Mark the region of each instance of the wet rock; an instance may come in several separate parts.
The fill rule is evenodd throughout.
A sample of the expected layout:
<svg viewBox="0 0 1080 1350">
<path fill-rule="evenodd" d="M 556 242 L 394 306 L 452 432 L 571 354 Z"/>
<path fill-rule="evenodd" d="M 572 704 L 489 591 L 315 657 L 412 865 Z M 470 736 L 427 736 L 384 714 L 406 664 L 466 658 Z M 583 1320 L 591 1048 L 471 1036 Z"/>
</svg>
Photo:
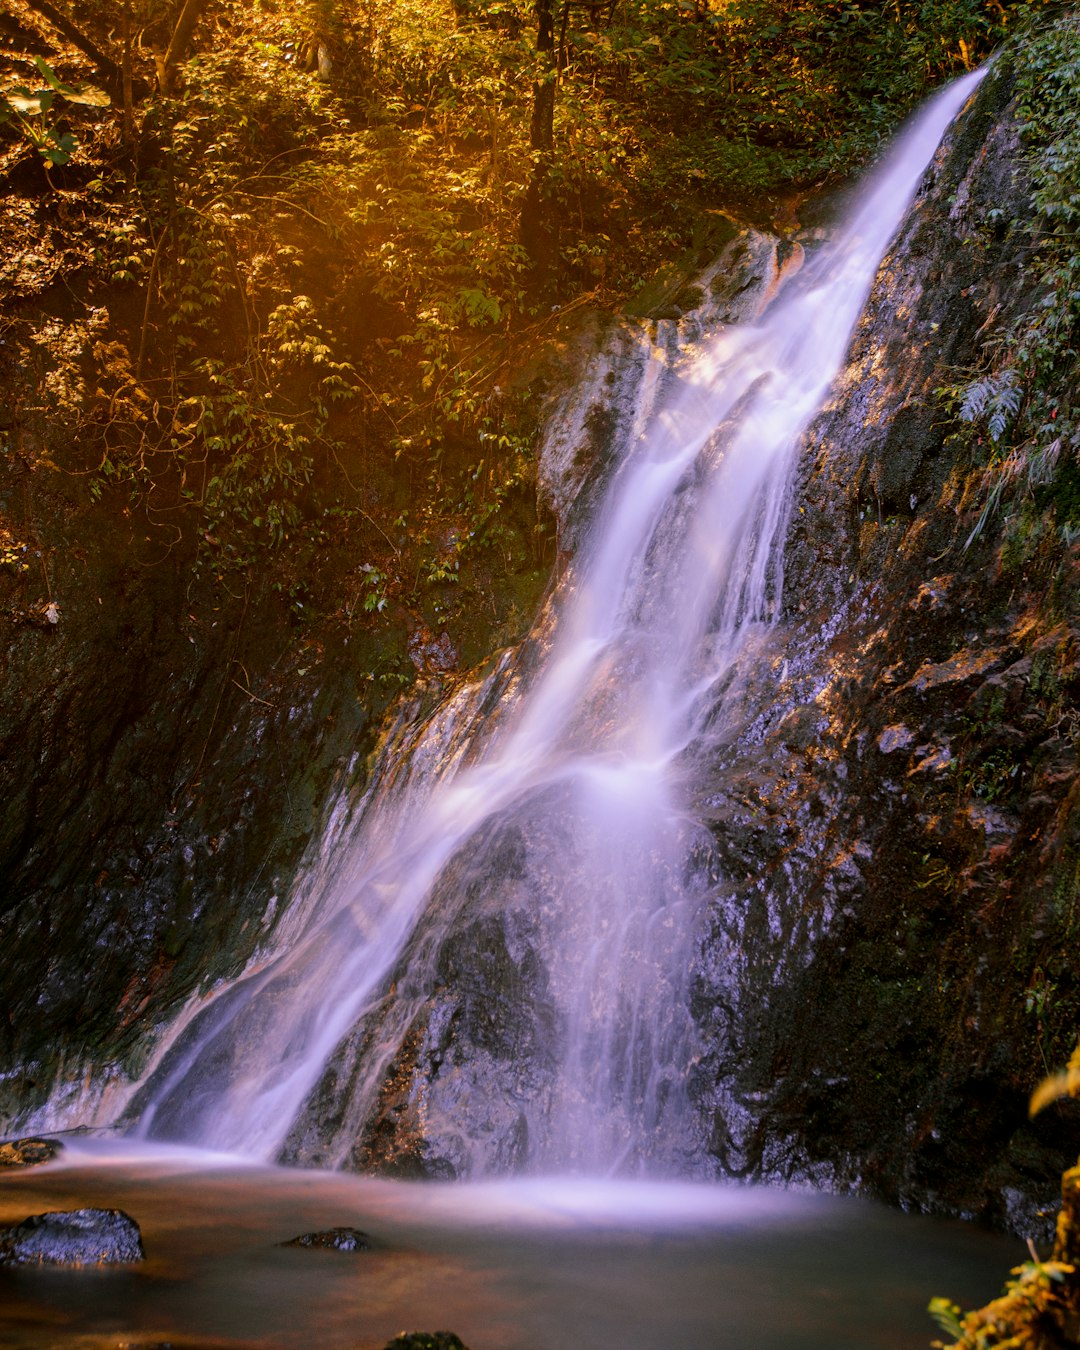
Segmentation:
<svg viewBox="0 0 1080 1350">
<path fill-rule="evenodd" d="M 384 1350 L 469 1350 L 455 1333 L 445 1331 L 417 1332 L 401 1333 L 388 1343 Z"/>
<path fill-rule="evenodd" d="M 949 770 L 954 762 L 948 744 L 921 746 L 916 749 L 917 762 L 909 772 L 909 777 L 922 773 L 941 774 Z"/>
<path fill-rule="evenodd" d="M 903 724 L 885 726 L 878 739 L 878 749 L 884 754 L 889 754 L 896 750 L 906 748 L 910 745 L 913 739 L 913 733 Z"/>
<path fill-rule="evenodd" d="M 27 1122 L 56 1089 L 51 1120 L 58 1129 L 89 1121 L 112 1083 L 140 1073 L 149 1037 L 193 990 L 239 968 L 276 922 L 306 846 L 318 834 L 338 787 L 361 775 L 373 734 L 372 707 L 386 698 L 365 672 L 380 668 L 376 634 L 359 627 L 327 636 L 324 662 L 336 670 L 334 678 L 298 680 L 296 667 L 315 666 L 314 637 L 298 630 L 268 574 L 245 611 L 242 603 L 187 587 L 188 563 L 148 569 L 110 501 L 74 506 L 59 485 L 68 473 L 51 473 L 57 490 L 34 497 L 45 554 L 24 579 L 0 578 L 16 602 L 29 611 L 45 567 L 62 605 L 58 624 L 7 624 L 0 633 L 0 777 L 6 806 L 0 817 L 0 924 L 4 1017 L 0 1040 L 0 1132 L 7 1138 L 36 1128 Z M 12 457 L 0 466 L 0 498 L 21 492 Z M 268 755 L 281 756 L 279 768 L 267 775 Z"/>
<path fill-rule="evenodd" d="M 1062 1154 L 1051 1121 L 1032 1126 L 1035 1147 L 1010 1151 L 1042 1037 L 1072 1035 L 1079 990 L 1067 953 L 1076 948 L 1080 797 L 1065 801 L 1075 761 L 1076 644 L 1066 633 L 1039 634 L 1046 585 L 1007 575 L 990 532 L 969 548 L 971 498 L 935 392 L 979 361 L 991 316 L 1028 302 L 1016 247 L 980 233 L 990 211 L 1023 220 L 1027 198 L 1015 121 L 1002 116 L 1010 91 L 991 73 L 979 106 L 945 143 L 884 266 L 834 398 L 810 432 L 785 569 L 782 621 L 764 642 L 758 675 L 746 675 L 746 736 L 716 726 L 696 749 L 696 815 L 713 831 L 717 878 L 703 910 L 692 997 L 702 1048 L 690 1087 L 719 1173 L 873 1192 L 913 1208 L 945 1209 L 1018 1226 L 1025 1210 L 1016 1197 L 1039 1202 Z M 558 834 L 542 838 L 531 820 L 499 839 L 477 836 L 451 861 L 383 1003 L 328 1069 L 290 1157 L 316 1159 L 306 1138 L 333 1136 L 331 1155 L 361 1169 L 420 1176 L 499 1173 L 529 1157 L 529 1120 L 541 1121 L 558 1085 L 560 974 L 548 916 L 567 900 L 545 892 L 547 875 L 568 876 Z M 667 321 L 652 331 L 623 329 L 592 365 L 581 395 L 552 420 L 540 483 L 560 521 L 559 550 L 572 556 L 607 482 L 614 442 L 626 438 L 666 379 L 677 333 Z M 359 1082 L 358 1101 L 375 1103 L 360 1128 L 345 1104 Z M 1043 799 L 1023 794 L 1037 780 Z"/>
<path fill-rule="evenodd" d="M 537 923 L 524 904 L 512 904 L 516 888 L 527 895 L 527 884 L 516 851 L 524 846 L 511 827 L 493 848 L 484 875 L 474 874 L 466 883 L 471 903 L 441 945 L 436 964 L 437 987 L 419 1009 L 399 1055 L 386 1074 L 376 1111 L 347 1165 L 385 1175 L 447 1179 L 478 1174 L 505 1175 L 520 1170 L 529 1154 L 529 1115 L 542 1114 L 554 1071 L 557 1019 Z"/>
<path fill-rule="evenodd" d="M 984 676 L 1001 665 L 1007 654 L 1007 649 L 994 649 L 986 651 L 974 652 L 964 649 L 953 654 L 946 661 L 937 664 L 927 663 L 922 666 L 905 688 L 922 693 L 942 685 L 959 683 L 973 685 L 980 683 Z"/>
<path fill-rule="evenodd" d="M 139 1227 L 124 1211 L 87 1208 L 70 1211 L 54 1211 L 30 1217 L 13 1227 L 0 1231 L 0 1264 L 42 1264 L 78 1266 L 136 1262 L 145 1259 Z"/>
<path fill-rule="evenodd" d="M 563 566 L 581 547 L 619 459 L 615 448 L 636 437 L 661 390 L 667 388 L 676 354 L 683 343 L 695 341 L 705 329 L 752 318 L 775 290 L 779 274 L 792 264 L 791 252 L 773 237 L 754 230 L 739 230 L 734 237 L 727 221 L 717 242 L 725 243 L 708 267 L 693 278 L 680 272 L 663 274 L 626 308 L 624 319 L 605 328 L 595 317 L 568 345 L 564 360 L 577 371 L 572 385 L 548 411 L 538 470 L 539 497 L 557 519 L 560 562 Z M 697 305 L 694 314 L 685 313 L 691 304 Z"/>
<path fill-rule="evenodd" d="M 533 887 L 526 865 L 531 850 L 559 845 L 526 835 L 522 825 L 495 820 L 450 864 L 395 975 L 393 993 L 343 1044 L 285 1145 L 282 1161 L 334 1166 L 401 1179 L 451 1180 L 468 1175 L 506 1175 L 521 1169 L 529 1152 L 529 1118 L 544 1117 L 556 1066 L 559 1029 L 549 970 L 543 956 L 542 914 L 548 899 Z M 358 1135 L 350 1101 L 374 1099 Z"/>
<path fill-rule="evenodd" d="M 444 631 L 436 637 L 427 627 L 418 627 L 408 639 L 407 648 L 409 657 L 418 672 L 425 674 L 441 674 L 455 669 L 458 664 L 458 653 L 448 633 Z"/>
<path fill-rule="evenodd" d="M 30 1167 L 39 1165 L 52 1160 L 62 1151 L 63 1146 L 59 1141 L 32 1137 L 0 1142 L 0 1168 Z"/>
<path fill-rule="evenodd" d="M 345 1252 L 354 1252 L 370 1250 L 372 1243 L 370 1236 L 362 1231 L 351 1227 L 335 1227 L 298 1236 L 279 1245 L 286 1247 L 298 1247 Z"/>
</svg>

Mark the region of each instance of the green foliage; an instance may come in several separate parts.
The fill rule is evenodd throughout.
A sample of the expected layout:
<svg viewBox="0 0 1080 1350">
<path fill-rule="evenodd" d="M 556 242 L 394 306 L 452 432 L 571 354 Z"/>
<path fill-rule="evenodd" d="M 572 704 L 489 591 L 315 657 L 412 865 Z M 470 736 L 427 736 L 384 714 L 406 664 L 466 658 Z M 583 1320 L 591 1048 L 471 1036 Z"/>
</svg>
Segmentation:
<svg viewBox="0 0 1080 1350">
<path fill-rule="evenodd" d="M 387 606 L 389 597 L 387 588 L 388 578 L 386 574 L 370 564 L 362 564 L 361 571 L 363 578 L 363 586 L 365 593 L 363 599 L 363 608 L 365 612 L 382 612 Z"/>
<path fill-rule="evenodd" d="M 851 171 L 889 135 L 898 120 L 939 81 L 970 65 L 1001 39 L 1010 6 L 987 6 L 974 0 L 871 6 L 836 0 L 735 0 L 731 3 L 685 5 L 673 0 L 629 0 L 615 8 L 611 22 L 601 26 L 584 18 L 567 33 L 560 103 L 563 136 L 584 142 L 587 158 L 574 145 L 574 174 L 608 184 L 615 166 L 640 191 L 696 197 L 709 192 L 731 201 Z"/>
<path fill-rule="evenodd" d="M 313 0 L 296 5 L 220 0 L 204 18 L 196 53 L 178 69 L 173 96 L 149 98 L 140 109 L 141 161 L 122 207 L 109 207 L 98 250 L 108 280 L 138 290 L 142 320 L 102 387 L 109 410 L 93 492 L 120 485 L 191 524 L 201 566 L 226 579 L 270 549 L 299 569 L 315 557 L 329 520 L 388 544 L 403 504 L 410 508 L 414 545 L 426 553 L 417 573 L 437 590 L 454 586 L 465 559 L 493 550 L 521 551 L 514 518 L 533 477 L 529 408 L 498 389 L 518 337 L 587 295 L 614 304 L 692 243 L 700 211 L 746 205 L 855 169 L 929 87 L 984 54 L 1019 7 L 962 0 L 871 6 L 851 0 L 633 0 L 561 9 L 556 31 L 554 148 L 540 187 L 555 246 L 552 265 L 541 277 L 520 243 L 523 200 L 538 171 L 528 137 L 534 84 L 546 68 L 536 51 L 535 10 L 526 0 Z M 160 48 L 166 8 L 152 0 L 137 13 Z M 372 552 L 372 567 L 388 579 L 366 592 L 389 597 L 399 584 Z M 1003 387 L 988 415 L 995 419 L 1011 397 Z"/>
<path fill-rule="evenodd" d="M 39 55 L 33 60 L 45 87 L 33 89 L 23 85 L 13 85 L 4 92 L 0 107 L 0 125 L 12 125 L 38 153 L 48 168 L 67 164 L 79 146 L 74 134 L 62 128 L 60 111 L 53 111 L 57 99 L 71 104 L 89 106 L 108 106 L 108 95 L 93 86 L 73 86 L 62 82 Z"/>
<path fill-rule="evenodd" d="M 1016 381 L 1016 374 L 1010 367 L 995 374 L 972 382 L 963 389 L 959 413 L 961 421 L 984 425 L 991 440 L 996 443 L 1001 440 L 1008 425 L 1015 417 L 1021 405 L 1022 392 Z"/>
<path fill-rule="evenodd" d="M 975 537 L 1004 500 L 1020 491 L 1037 496 L 1040 508 L 1055 512 L 1061 536 L 1070 541 L 1080 523 L 1080 496 L 1072 490 L 1080 460 L 1080 417 L 1071 393 L 1077 384 L 1080 301 L 1080 124 L 1075 95 L 1076 82 L 1080 77 L 1080 18 L 1069 12 L 1046 26 L 1024 32 L 1012 48 L 1023 142 L 1032 186 L 1028 278 L 1033 304 L 994 329 L 987 343 L 988 368 L 962 384 L 938 394 L 957 400 L 959 416 L 989 437 L 985 505 L 971 537 Z"/>
<path fill-rule="evenodd" d="M 1003 801 L 1018 784 L 1018 777 L 1022 768 L 1014 753 L 1006 749 L 994 749 L 980 756 L 972 763 L 965 762 L 958 767 L 957 780 L 962 790 L 991 803 Z"/>
<path fill-rule="evenodd" d="M 1040 1330 L 1040 1321 L 1063 1308 L 1062 1297 L 1075 1270 L 1071 1264 L 1055 1261 L 1042 1261 L 1034 1258 L 1013 1269 L 1001 1297 L 982 1310 L 966 1314 L 956 1305 L 943 1298 L 931 1299 L 928 1310 L 942 1331 L 954 1339 L 947 1345 L 939 1340 L 932 1343 L 939 1350 L 991 1350 L 995 1347 L 1011 1347 L 1015 1350 L 1036 1350 L 1047 1343 Z"/>
<path fill-rule="evenodd" d="M 364 24 L 343 9 L 307 6 L 295 16 L 261 16 L 234 2 L 223 17 L 235 27 L 214 52 L 196 55 L 184 66 L 177 97 L 158 101 L 146 114 L 161 153 L 140 179 L 141 217 L 114 220 L 106 231 L 111 279 L 146 289 L 145 315 L 132 382 L 145 381 L 150 358 L 169 372 L 129 408 L 156 407 L 152 433 L 114 417 L 93 492 L 107 479 L 161 495 L 166 477 L 197 519 L 200 560 L 220 576 L 252 566 L 261 547 L 308 552 L 317 545 L 326 508 L 383 527 L 348 505 L 367 491 L 350 466 L 357 432 L 422 472 L 431 540 L 438 521 L 452 522 L 462 539 L 491 540 L 493 519 L 522 477 L 516 453 L 486 476 L 483 502 L 457 500 L 460 467 L 509 444 L 493 429 L 492 398 L 501 418 L 513 402 L 491 392 L 506 327 L 525 318 L 524 254 L 517 241 L 517 212 L 528 164 L 507 76 L 526 48 L 520 39 L 458 30 L 442 16 L 396 3 L 369 6 Z M 304 46 L 316 41 L 340 44 L 333 84 L 302 67 Z M 383 612 L 387 593 L 382 580 L 370 590 L 364 608 Z"/>
</svg>

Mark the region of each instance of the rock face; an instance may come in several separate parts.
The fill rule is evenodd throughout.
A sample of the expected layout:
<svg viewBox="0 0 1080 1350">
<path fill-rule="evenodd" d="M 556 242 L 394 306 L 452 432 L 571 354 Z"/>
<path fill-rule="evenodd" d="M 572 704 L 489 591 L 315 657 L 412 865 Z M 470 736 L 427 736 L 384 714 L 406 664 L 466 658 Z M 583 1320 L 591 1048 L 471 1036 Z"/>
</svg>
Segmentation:
<svg viewBox="0 0 1080 1350">
<path fill-rule="evenodd" d="M 283 1162 L 335 1164 L 396 1177 L 440 1179 L 506 1174 L 550 1164 L 543 1132 L 575 1087 L 559 1080 L 568 1000 L 549 957 L 559 944 L 590 942 L 592 901 L 587 873 L 574 873 L 575 809 L 555 793 L 534 802 L 534 809 L 491 818 L 443 869 L 422 921 L 396 966 L 390 996 L 340 1047 L 285 1147 Z M 753 233 L 734 241 L 705 275 L 707 297 L 697 318 L 678 329 L 672 321 L 617 329 L 588 364 L 586 397 L 571 397 L 553 414 L 541 468 L 541 489 L 559 517 L 559 541 L 568 558 L 580 544 L 617 458 L 617 446 L 637 438 L 652 411 L 679 346 L 700 338 L 703 324 L 736 321 L 755 313 L 797 251 L 779 249 L 775 240 Z M 589 1156 L 587 1138 L 555 1145 L 556 1165 L 566 1165 L 566 1146 Z M 547 639 L 541 622 L 530 645 L 540 649 Z M 536 650 L 523 652 L 517 665 L 528 668 Z M 509 685 L 501 695 L 509 704 L 516 691 Z M 560 582 L 573 585 L 569 569 Z"/>
<path fill-rule="evenodd" d="M 972 110 L 943 147 L 880 274 L 837 397 L 812 430 L 787 554 L 786 613 L 771 643 L 772 690 L 749 698 L 739 736 L 699 748 L 702 809 L 719 844 L 727 879 L 714 898 L 700 948 L 695 1005 L 706 1050 L 693 1076 L 695 1095 L 712 1131 L 710 1146 L 724 1173 L 870 1190 L 908 1206 L 973 1214 L 1028 1231 L 1042 1202 L 1051 1203 L 1075 1137 L 1076 1109 L 1028 1125 L 1025 1097 L 1049 1064 L 1068 1058 L 1080 994 L 1073 960 L 1080 917 L 1077 743 L 1070 727 L 1079 692 L 1076 548 L 1048 547 L 1023 563 L 1011 562 L 997 523 L 968 546 L 980 505 L 969 463 L 946 438 L 949 419 L 934 391 L 980 361 L 980 345 L 994 317 L 1030 302 L 1022 272 L 1027 231 L 1007 237 L 995 220 L 1028 218 L 1027 191 L 1005 72 L 991 71 Z"/>
<path fill-rule="evenodd" d="M 520 1170 L 528 1162 L 530 1142 L 524 1104 L 543 1103 L 550 1092 L 555 1065 L 557 1015 L 547 989 L 547 973 L 538 949 L 538 925 L 524 907 L 502 910 L 494 904 L 484 912 L 473 912 L 440 950 L 436 972 L 436 993 L 427 1000 L 388 1072 L 375 1109 L 349 1159 L 349 1166 L 386 1175 L 451 1179 L 481 1174 L 506 1175 Z"/>
<path fill-rule="evenodd" d="M 1076 1103 L 1027 1123 L 1025 1095 L 1047 1066 L 1066 1060 L 1080 1015 L 1080 840 L 1078 548 L 1051 536 L 1021 549 L 997 518 L 972 540 L 982 503 L 979 473 L 935 391 L 977 366 L 994 321 L 1032 302 L 1022 275 L 1030 214 L 1007 70 L 998 69 L 943 146 L 881 271 L 835 398 L 809 431 L 788 540 L 782 614 L 746 679 L 740 718 L 693 748 L 694 814 L 709 828 L 719 864 L 709 876 L 693 961 L 693 1008 L 700 1046 L 689 1087 L 702 1127 L 700 1170 L 708 1175 L 814 1183 L 1031 1230 L 1036 1208 L 1053 1200 L 1080 1123 Z M 127 549 L 97 555 L 94 576 L 109 604 L 87 603 L 74 560 L 91 545 L 85 520 L 51 585 L 64 598 L 19 629 L 0 674 L 0 779 L 7 803 L 0 855 L 9 900 L 0 905 L 0 944 L 17 979 L 0 1038 L 0 1108 L 24 1109 L 46 1099 L 64 1054 L 119 1080 L 141 1066 L 141 1029 L 200 984 L 237 968 L 273 931 L 279 900 L 336 781 L 348 780 L 373 735 L 346 637 L 303 652 L 266 610 L 174 623 L 183 596 L 156 610 Z M 562 1029 L 543 952 L 546 893 L 524 880 L 518 856 L 560 844 L 525 837 L 529 824 L 494 821 L 476 849 L 451 860 L 431 902 L 442 921 L 418 927 L 382 1006 L 342 1044 L 284 1148 L 286 1160 L 429 1178 L 512 1171 L 530 1156 L 525 1110 L 544 1114 Z M 613 463 L 612 440 L 634 426 L 629 389 L 675 332 L 672 318 L 628 338 L 541 482 L 560 519 L 560 562 L 568 567 Z M 781 250 L 755 236 L 745 249 L 754 274 L 732 297 L 768 290 L 782 265 Z M 434 674 L 458 660 L 434 630 L 417 630 L 416 665 Z M 375 1063 L 375 1084 L 352 1110 L 351 1085 Z M 92 690 L 84 672 L 109 671 Z"/>
<path fill-rule="evenodd" d="M 428 907 L 428 921 L 422 922 L 399 962 L 391 994 L 340 1048 L 286 1145 L 285 1162 L 321 1165 L 332 1163 L 402 1179 L 451 1179 L 481 1174 L 509 1174 L 526 1162 L 529 1142 L 523 1107 L 545 1103 L 555 1068 L 556 1018 L 541 950 L 541 900 L 526 883 L 523 866 L 526 843 L 520 825 L 494 821 L 447 868 Z M 372 1077 L 372 1063 L 384 1065 L 375 1075 L 374 1100 L 368 1102 L 358 1080 Z M 441 920 L 454 910 L 458 913 L 447 936 Z"/>
<path fill-rule="evenodd" d="M 297 633 L 273 594 L 247 608 L 204 595 L 187 601 L 181 577 L 145 568 L 139 541 L 129 542 L 101 507 L 75 514 L 68 503 L 37 500 L 45 535 L 60 534 L 50 561 L 53 588 L 63 599 L 62 619 L 56 626 L 4 625 L 0 681 L 0 787 L 6 805 L 0 821 L 0 946 L 4 950 L 4 1017 L 0 1026 L 0 1116 L 8 1130 L 90 1124 L 101 1096 L 139 1070 L 147 1032 L 203 981 L 237 969 L 257 943 L 269 937 L 308 839 L 321 820 L 331 784 L 347 780 L 367 749 L 373 696 L 361 678 L 371 654 L 340 630 L 321 641 Z M 0 505 L 23 491 L 12 461 L 0 465 Z M 93 1065 L 92 1090 L 65 1099 L 59 1081 L 83 1082 L 85 1065 Z M 0 622 L 9 591 L 29 583 L 0 576 Z M 333 681 L 318 679 L 325 662 L 338 670 Z M 51 1097 L 51 1115 L 35 1118 L 34 1111 Z"/>
<path fill-rule="evenodd" d="M 79 1266 L 138 1262 L 144 1259 L 140 1230 L 135 1222 L 121 1210 L 87 1209 L 56 1211 L 30 1217 L 14 1227 L 0 1231 L 0 1263 Z"/>
</svg>

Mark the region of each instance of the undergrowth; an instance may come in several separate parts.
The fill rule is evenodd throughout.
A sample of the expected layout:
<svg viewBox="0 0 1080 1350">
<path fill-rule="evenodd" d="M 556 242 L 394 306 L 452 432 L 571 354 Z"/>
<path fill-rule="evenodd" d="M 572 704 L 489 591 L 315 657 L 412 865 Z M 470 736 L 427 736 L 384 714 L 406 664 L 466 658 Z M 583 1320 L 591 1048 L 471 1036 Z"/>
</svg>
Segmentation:
<svg viewBox="0 0 1080 1350">
<path fill-rule="evenodd" d="M 1058 1215 L 1053 1249 L 1048 1259 L 1042 1259 L 1029 1240 L 1030 1259 L 1013 1269 L 1000 1297 L 980 1309 L 966 1313 L 950 1299 L 938 1296 L 930 1301 L 929 1312 L 937 1325 L 949 1338 L 948 1342 L 934 1341 L 935 1350 L 1051 1350 L 1076 1344 L 1080 1329 L 1080 1164 L 1063 1175 L 1062 1207 Z M 1044 1079 L 1031 1096 L 1031 1117 L 1064 1097 L 1080 1097 L 1080 1043 L 1065 1069 Z"/>
<path fill-rule="evenodd" d="M 356 530 L 386 602 L 415 597 L 417 576 L 446 591 L 467 556 L 488 552 L 517 567 L 539 564 L 545 541 L 528 533 L 536 414 L 514 366 L 576 304 L 619 305 L 666 261 L 686 256 L 711 212 L 770 217 L 789 195 L 850 174 L 875 154 L 901 117 L 937 83 L 981 58 L 1032 5 L 933 0 L 879 7 L 852 0 L 614 0 L 609 6 L 554 4 L 555 49 L 549 66 L 538 52 L 535 7 L 520 0 L 304 0 L 223 0 L 206 11 L 191 52 L 156 92 L 152 62 L 135 47 L 135 104 L 96 109 L 84 127 L 73 103 L 47 135 L 77 153 L 38 179 L 77 198 L 94 219 L 95 334 L 77 373 L 61 353 L 52 370 L 35 334 L 41 378 L 22 392 L 24 414 L 46 410 L 36 390 L 62 369 L 91 492 L 123 495 L 165 533 L 189 543 L 197 573 L 238 588 L 271 556 L 290 594 L 331 538 Z M 539 189 L 554 251 L 542 264 L 522 246 L 522 206 L 538 170 L 529 125 L 538 83 L 557 81 L 552 149 Z M 107 44 L 133 13 L 149 46 L 167 43 L 169 7 L 159 0 L 126 7 L 108 1 L 93 36 Z M 416 564 L 396 565 L 403 548 L 419 552 Z"/>
<path fill-rule="evenodd" d="M 1004 502 L 1018 503 L 1013 532 L 1029 530 L 1033 519 L 1051 513 L 1062 541 L 1070 545 L 1080 533 L 1080 412 L 1074 396 L 1080 365 L 1077 346 L 1080 315 L 1080 122 L 1075 93 L 1080 76 L 1080 15 L 1067 11 L 1045 26 L 1025 34 L 1009 56 L 1014 65 L 1021 136 L 1031 185 L 1031 221 L 1011 223 L 1014 230 L 1026 233 L 1027 292 L 1033 301 L 991 329 L 985 344 L 985 367 L 945 394 L 955 402 L 959 418 L 980 434 L 987 448 L 983 507 L 972 537 L 978 534 Z"/>
</svg>

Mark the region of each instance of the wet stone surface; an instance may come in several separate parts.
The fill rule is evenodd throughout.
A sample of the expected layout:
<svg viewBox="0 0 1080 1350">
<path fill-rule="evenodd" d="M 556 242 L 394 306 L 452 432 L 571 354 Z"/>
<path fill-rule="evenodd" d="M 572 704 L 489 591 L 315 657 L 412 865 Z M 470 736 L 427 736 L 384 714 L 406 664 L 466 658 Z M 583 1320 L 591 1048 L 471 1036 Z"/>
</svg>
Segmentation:
<svg viewBox="0 0 1080 1350">
<path fill-rule="evenodd" d="M 1080 930 L 1080 785 L 1076 782 L 1080 556 L 1064 551 L 1021 569 L 1007 565 L 1000 519 L 968 545 L 980 508 L 977 468 L 954 443 L 936 391 L 979 362 L 987 322 L 1030 301 L 1023 274 L 1027 231 L 1008 239 L 983 227 L 993 211 L 1022 222 L 1029 210 L 1007 75 L 992 70 L 975 103 L 947 138 L 883 264 L 832 401 L 808 431 L 788 537 L 781 613 L 746 675 L 741 708 L 693 747 L 693 813 L 710 831 L 716 882 L 702 910 L 690 1000 L 702 1048 L 689 1079 L 712 1174 L 875 1194 L 913 1210 L 945 1211 L 1046 1238 L 1062 1168 L 1076 1156 L 1077 1104 L 1028 1123 L 1026 1096 L 1049 1062 L 1065 1062 L 1074 1042 L 1080 984 L 1072 957 Z M 550 1090 L 547 1060 L 557 1039 L 540 953 L 544 894 L 514 895 L 514 869 L 502 860 L 499 885 L 477 889 L 428 963 L 432 988 L 392 1039 L 399 1046 L 350 1164 L 395 1175 L 463 1175 L 518 1166 L 530 1143 L 500 1102 L 540 1115 Z M 548 445 L 541 481 L 560 519 L 560 546 L 573 553 L 604 490 L 622 417 L 645 358 L 628 340 L 595 367 L 591 399 Z M 460 1137 L 464 1118 L 487 1146 L 479 1161 Z M 530 922 L 512 933 L 516 911 Z"/>
<path fill-rule="evenodd" d="M 1078 698 L 1075 549 L 1018 569 L 1007 560 L 1001 519 L 970 542 L 981 499 L 971 462 L 946 439 L 948 426 L 933 391 L 949 383 L 949 369 L 975 367 L 990 316 L 1025 304 L 1021 242 L 1004 243 L 979 227 L 994 207 L 1021 221 L 1028 210 L 1006 80 L 990 74 L 974 106 L 947 139 L 881 269 L 834 400 L 810 430 L 786 557 L 784 610 L 747 696 L 744 723 L 722 743 L 699 747 L 701 812 L 714 834 L 724 879 L 711 901 L 695 971 L 694 1008 L 705 1047 L 691 1089 L 711 1131 L 709 1148 L 725 1174 L 876 1193 L 907 1208 L 947 1211 L 1047 1239 L 1060 1171 L 1076 1153 L 1075 1118 L 1027 1120 L 1026 1097 L 1049 1063 L 1063 1062 L 1074 1042 L 1079 985 L 1071 961 L 1080 913 L 1076 865 L 1080 820 L 1075 741 L 1062 731 Z"/>
<path fill-rule="evenodd" d="M 53 1160 L 62 1150 L 63 1146 L 59 1141 L 39 1138 L 24 1138 L 0 1142 L 0 1168 L 19 1168 L 36 1166 Z"/>
<path fill-rule="evenodd" d="M 32 1216 L 17 1225 L 0 1231 L 0 1264 L 32 1264 L 80 1266 L 138 1262 L 144 1259 L 140 1230 L 134 1220 L 120 1210 L 87 1208 L 67 1211 L 54 1211 Z"/>
<path fill-rule="evenodd" d="M 280 1244 L 284 1247 L 295 1247 L 344 1252 L 355 1252 L 371 1250 L 372 1240 L 366 1232 L 350 1227 L 335 1227 L 301 1235 Z"/>
</svg>

